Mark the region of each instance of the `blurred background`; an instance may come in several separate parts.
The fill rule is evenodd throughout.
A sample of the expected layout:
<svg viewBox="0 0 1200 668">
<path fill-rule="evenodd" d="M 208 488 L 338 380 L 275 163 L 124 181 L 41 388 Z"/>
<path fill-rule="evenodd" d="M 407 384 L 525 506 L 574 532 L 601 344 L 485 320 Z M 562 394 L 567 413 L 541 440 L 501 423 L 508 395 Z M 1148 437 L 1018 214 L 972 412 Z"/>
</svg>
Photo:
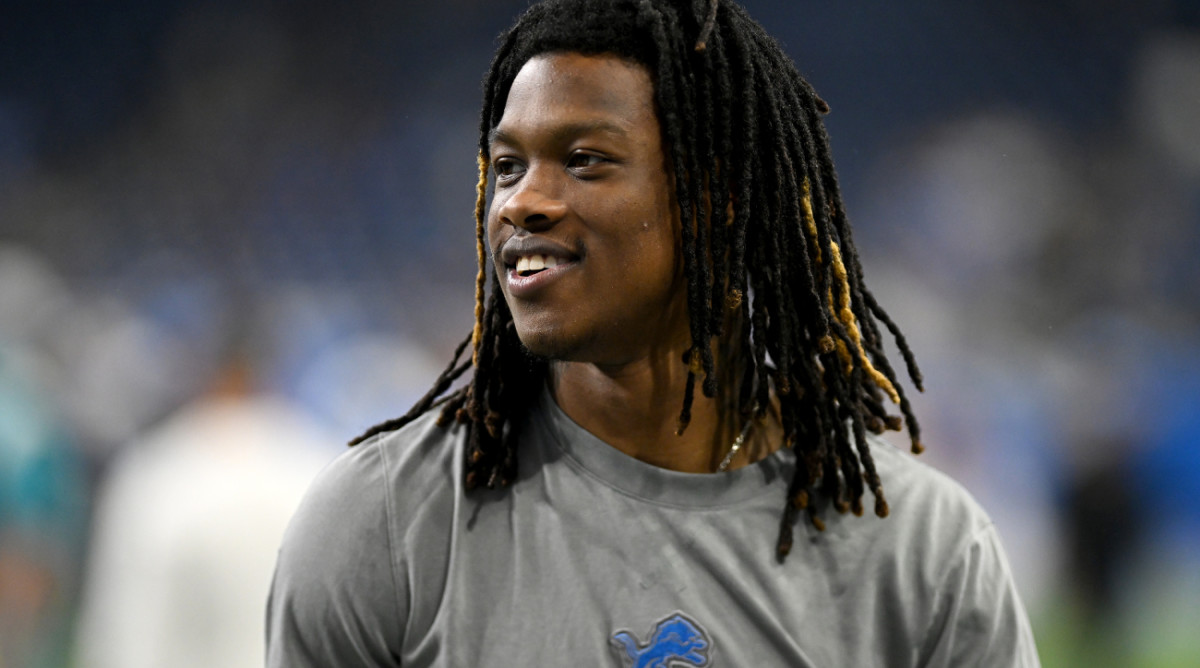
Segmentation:
<svg viewBox="0 0 1200 668">
<path fill-rule="evenodd" d="M 263 601 L 281 531 L 312 475 L 364 427 L 402 412 L 427 388 L 472 322 L 474 159 L 480 84 L 498 34 L 526 4 L 524 0 L 385 2 L 178 0 L 50 3 L 8 0 L 0 7 L 0 667 L 261 666 Z M 928 391 L 915 400 L 931 462 L 966 484 L 995 518 L 1005 542 L 1047 666 L 1200 666 L 1200 233 L 1200 2 L 1183 0 L 817 2 L 745 0 L 746 7 L 785 47 L 834 111 L 826 120 L 869 283 L 903 328 L 924 367 Z"/>
</svg>

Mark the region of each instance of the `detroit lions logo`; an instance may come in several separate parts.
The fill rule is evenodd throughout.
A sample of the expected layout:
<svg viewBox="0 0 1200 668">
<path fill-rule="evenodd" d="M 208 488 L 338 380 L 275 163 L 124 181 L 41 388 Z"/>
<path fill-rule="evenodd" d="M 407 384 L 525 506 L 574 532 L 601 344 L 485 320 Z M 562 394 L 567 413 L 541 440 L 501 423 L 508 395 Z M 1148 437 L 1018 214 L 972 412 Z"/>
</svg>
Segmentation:
<svg viewBox="0 0 1200 668">
<path fill-rule="evenodd" d="M 619 631 L 612 636 L 611 641 L 621 652 L 623 660 L 628 659 L 625 665 L 631 668 L 667 668 L 693 666 L 704 667 L 709 665 L 711 642 L 707 632 L 703 627 L 679 612 L 657 622 L 651 634 L 650 640 L 643 646 L 627 631 Z"/>
</svg>

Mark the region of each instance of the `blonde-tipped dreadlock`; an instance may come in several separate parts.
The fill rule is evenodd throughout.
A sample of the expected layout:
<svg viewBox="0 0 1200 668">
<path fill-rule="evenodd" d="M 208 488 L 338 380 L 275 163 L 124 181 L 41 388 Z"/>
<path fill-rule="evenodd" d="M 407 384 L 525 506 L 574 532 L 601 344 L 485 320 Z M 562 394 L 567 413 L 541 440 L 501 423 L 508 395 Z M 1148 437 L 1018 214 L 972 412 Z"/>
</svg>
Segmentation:
<svg viewBox="0 0 1200 668">
<path fill-rule="evenodd" d="M 479 268 L 476 279 L 475 300 L 475 323 L 472 336 L 473 351 L 472 358 L 473 363 L 478 365 L 479 357 L 479 349 L 482 337 L 484 306 L 484 295 L 487 277 L 487 254 L 485 246 L 485 219 L 489 163 L 485 153 L 479 152 L 478 159 L 479 179 L 477 185 L 477 191 L 475 211 L 476 231 L 476 245 L 478 264 Z"/>
<path fill-rule="evenodd" d="M 877 370 L 868 358 L 866 352 L 863 348 L 861 333 L 855 316 L 850 306 L 850 286 L 838 243 L 831 242 L 830 246 L 834 275 L 840 286 L 836 315 L 848 333 L 864 370 L 878 387 L 885 392 L 894 404 L 900 404 L 900 397 L 891 380 Z"/>
</svg>

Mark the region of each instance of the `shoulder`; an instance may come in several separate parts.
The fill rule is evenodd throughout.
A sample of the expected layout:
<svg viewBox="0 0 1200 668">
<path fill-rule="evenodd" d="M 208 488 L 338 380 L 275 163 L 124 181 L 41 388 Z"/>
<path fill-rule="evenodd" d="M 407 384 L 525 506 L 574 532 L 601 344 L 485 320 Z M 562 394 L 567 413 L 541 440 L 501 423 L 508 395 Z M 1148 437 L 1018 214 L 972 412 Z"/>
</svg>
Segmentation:
<svg viewBox="0 0 1200 668">
<path fill-rule="evenodd" d="M 870 450 L 880 477 L 890 510 L 889 520 L 901 525 L 905 531 L 918 537 L 932 538 L 939 537 L 961 546 L 969 542 L 970 537 L 991 526 L 992 520 L 970 492 L 948 475 L 880 437 L 870 437 Z"/>
<path fill-rule="evenodd" d="M 943 584 L 948 574 L 960 564 L 970 550 L 982 540 L 993 540 L 994 528 L 991 518 L 970 492 L 950 476 L 879 437 L 870 437 L 870 448 L 889 508 L 888 517 L 881 519 L 870 517 L 859 518 L 847 517 L 844 523 L 852 526 L 846 531 L 857 532 L 864 519 L 871 528 L 851 542 L 866 541 L 865 547 L 895 566 L 897 573 L 907 573 L 910 580 L 898 584 L 903 587 L 918 583 L 919 591 L 911 592 L 915 599 L 930 599 Z M 864 504 L 870 513 L 870 492 L 865 492 Z"/>
<path fill-rule="evenodd" d="M 413 504 L 438 490 L 452 487 L 455 476 L 460 429 L 437 426 L 437 411 L 431 411 L 399 429 L 378 435 L 342 453 L 316 476 L 291 522 L 284 540 L 283 556 L 292 551 L 318 550 L 328 556 L 332 548 L 350 548 L 368 539 L 375 546 L 385 546 L 379 539 L 386 538 L 394 523 L 394 515 L 406 511 L 409 498 Z"/>
<path fill-rule="evenodd" d="M 397 518 L 419 512 L 423 501 L 452 492 L 459 430 L 436 426 L 436 410 L 393 432 L 380 435 L 341 454 L 316 477 L 287 529 L 279 554 L 268 609 L 268 665 L 340 665 L 350 656 L 365 657 L 366 665 L 384 665 L 386 657 L 396 654 L 408 615 L 409 596 L 404 533 L 412 518 Z"/>
<path fill-rule="evenodd" d="M 335 459 L 315 478 L 293 523 L 350 515 L 359 515 L 370 509 L 376 512 L 395 509 L 393 505 L 409 492 L 427 491 L 431 486 L 443 487 L 455 477 L 462 430 L 452 426 L 442 427 L 437 424 L 438 411 L 434 410 L 419 417 L 402 428 L 377 435 L 362 443 L 347 450 Z"/>
<path fill-rule="evenodd" d="M 890 503 L 891 515 L 881 523 L 892 534 L 895 562 L 923 586 L 906 592 L 906 599 L 920 602 L 926 626 L 920 634 L 922 665 L 1035 666 L 1038 661 L 1027 616 L 1014 584 L 1008 561 L 990 516 L 961 484 L 924 462 L 876 437 L 871 444 L 871 451 Z"/>
<path fill-rule="evenodd" d="M 890 561 L 898 572 L 907 572 L 925 586 L 932 586 L 949 566 L 955 557 L 992 524 L 991 518 L 975 499 L 960 483 L 911 454 L 896 447 L 882 437 L 868 436 L 869 450 L 888 505 L 888 516 L 878 519 L 873 511 L 874 500 L 870 491 L 863 491 L 864 517 L 836 513 L 828 499 L 822 498 L 816 510 L 828 528 L 823 532 L 815 532 L 808 526 L 804 533 L 813 541 L 828 540 L 829 546 L 854 552 L 863 551 L 873 559 Z"/>
</svg>

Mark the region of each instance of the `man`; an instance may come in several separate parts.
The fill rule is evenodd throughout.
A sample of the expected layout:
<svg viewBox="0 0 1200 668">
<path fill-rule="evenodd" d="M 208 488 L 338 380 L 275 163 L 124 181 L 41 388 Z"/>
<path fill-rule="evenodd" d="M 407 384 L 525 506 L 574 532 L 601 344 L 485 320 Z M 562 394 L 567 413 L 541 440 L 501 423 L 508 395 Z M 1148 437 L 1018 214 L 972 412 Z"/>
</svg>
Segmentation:
<svg viewBox="0 0 1200 668">
<path fill-rule="evenodd" d="M 475 329 L 426 397 L 404 417 L 371 429 L 316 482 L 283 543 L 268 613 L 268 663 L 273 666 L 628 666 L 1037 665 L 1032 638 L 994 529 L 983 511 L 954 483 L 870 435 L 902 424 L 883 404 L 896 403 L 919 452 L 917 423 L 883 350 L 878 321 L 894 333 L 916 384 L 920 376 L 903 339 L 863 283 L 820 117 L 827 109 L 779 48 L 739 7 L 725 0 L 552 0 L 532 7 L 504 37 L 485 83 L 476 218 L 480 258 Z M 863 497 L 869 491 L 877 518 L 860 519 Z M 473 378 L 439 400 L 468 369 Z"/>
</svg>

